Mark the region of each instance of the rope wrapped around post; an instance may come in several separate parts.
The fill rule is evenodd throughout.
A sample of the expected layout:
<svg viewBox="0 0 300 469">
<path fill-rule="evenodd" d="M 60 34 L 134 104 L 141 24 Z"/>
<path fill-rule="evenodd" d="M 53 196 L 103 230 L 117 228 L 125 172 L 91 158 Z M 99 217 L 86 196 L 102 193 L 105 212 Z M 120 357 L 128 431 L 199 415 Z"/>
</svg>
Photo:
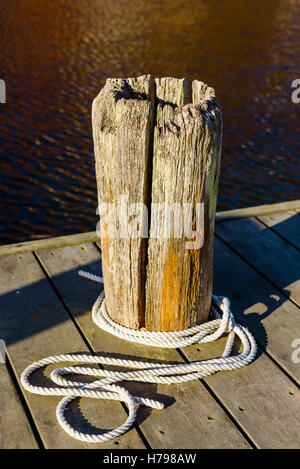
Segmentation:
<svg viewBox="0 0 300 469">
<path fill-rule="evenodd" d="M 157 383 L 166 384 L 181 383 L 206 377 L 219 371 L 236 369 L 248 365 L 255 357 L 257 350 L 256 343 L 251 333 L 244 327 L 236 323 L 232 312 L 228 298 L 212 295 L 212 309 L 215 319 L 186 330 L 169 332 L 151 332 L 143 330 L 135 330 L 119 325 L 110 318 L 106 310 L 104 291 L 98 297 L 93 307 L 92 312 L 93 321 L 102 329 L 122 339 L 150 346 L 168 348 L 176 348 L 194 344 L 211 342 L 218 339 L 223 333 L 228 333 L 228 337 L 222 357 L 190 363 L 168 364 L 77 354 L 67 354 L 52 356 L 33 363 L 24 370 L 21 376 L 22 386 L 28 391 L 35 394 L 45 395 L 64 396 L 56 408 L 56 417 L 61 427 L 72 437 L 85 442 L 94 443 L 104 442 L 119 436 L 126 432 L 133 426 L 136 419 L 136 405 L 141 404 L 157 409 L 161 409 L 165 406 L 160 402 L 155 400 L 131 395 L 125 388 L 116 384 L 122 381 L 137 381 L 147 383 Z M 85 397 L 97 399 L 108 399 L 121 401 L 127 405 L 129 412 L 128 418 L 120 427 L 102 434 L 89 434 L 78 431 L 69 424 L 65 417 L 65 411 L 69 403 L 77 397 Z M 134 371 L 114 371 L 84 366 L 73 366 L 58 368 L 52 371 L 50 377 L 53 382 L 61 387 L 48 387 L 32 385 L 29 380 L 30 375 L 35 371 L 50 364 L 67 361 L 88 364 L 109 365 L 134 369 Z M 85 383 L 71 380 L 64 377 L 70 374 L 85 375 L 98 377 L 91 383 Z M 243 348 L 242 352 L 235 356 L 230 356 L 235 336 L 239 337 Z M 79 271 L 79 275 L 103 284 L 103 279 L 87 272 Z"/>
</svg>

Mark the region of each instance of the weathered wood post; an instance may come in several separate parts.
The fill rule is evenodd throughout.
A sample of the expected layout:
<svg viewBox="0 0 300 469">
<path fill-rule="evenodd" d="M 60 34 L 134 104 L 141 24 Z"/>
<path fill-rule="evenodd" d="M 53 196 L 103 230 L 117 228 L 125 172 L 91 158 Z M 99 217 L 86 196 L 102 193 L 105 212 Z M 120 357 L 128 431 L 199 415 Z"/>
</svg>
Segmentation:
<svg viewBox="0 0 300 469">
<path fill-rule="evenodd" d="M 128 202 L 127 206 L 133 204 L 142 204 L 146 206 L 149 189 L 148 169 L 149 163 L 150 136 L 152 131 L 153 111 L 150 99 L 150 77 L 146 76 L 135 79 L 108 79 L 105 86 L 93 102 L 92 116 L 93 122 L 93 132 L 99 207 L 100 211 L 102 258 L 103 275 L 105 284 L 105 293 L 107 309 L 114 320 L 130 328 L 140 328 L 144 323 L 146 256 L 147 238 L 140 235 L 134 238 L 128 235 L 128 227 L 126 223 L 126 209 L 119 206 Z M 109 223 L 105 224 L 101 216 L 102 203 L 108 204 L 109 218 Z M 124 216 L 119 217 L 114 208 Z"/>
<path fill-rule="evenodd" d="M 100 217 L 103 271 L 107 311 L 114 320 L 128 327 L 167 331 L 184 329 L 206 321 L 210 310 L 212 289 L 212 247 L 220 162 L 222 125 L 221 114 L 213 89 L 198 81 L 192 82 L 192 104 L 189 104 L 188 80 L 169 78 L 156 79 L 154 88 L 155 106 L 151 105 L 150 90 L 150 75 L 133 79 L 109 79 L 93 103 L 93 132 Z M 137 212 L 141 215 L 134 236 L 128 228 Z"/>
</svg>

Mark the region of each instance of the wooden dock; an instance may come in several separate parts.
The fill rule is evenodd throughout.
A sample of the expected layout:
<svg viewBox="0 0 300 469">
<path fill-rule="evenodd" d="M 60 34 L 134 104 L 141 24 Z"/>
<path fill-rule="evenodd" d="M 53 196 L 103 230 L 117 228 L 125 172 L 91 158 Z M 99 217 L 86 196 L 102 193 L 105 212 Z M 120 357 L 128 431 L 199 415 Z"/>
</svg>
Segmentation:
<svg viewBox="0 0 300 469">
<path fill-rule="evenodd" d="M 57 425 L 55 410 L 60 398 L 39 396 L 27 393 L 20 385 L 20 373 L 32 362 L 51 355 L 83 352 L 98 353 L 121 357 L 139 357 L 164 361 L 186 362 L 219 356 L 223 352 L 225 337 L 211 344 L 191 346 L 178 350 L 157 349 L 125 342 L 98 329 L 92 321 L 90 311 L 99 290 L 99 284 L 80 278 L 77 273 L 81 268 L 98 274 L 101 270 L 101 253 L 95 233 L 89 233 L 0 247 L 0 339 L 5 340 L 7 356 L 5 364 L 0 364 L 1 399 L 0 408 L 0 448 L 155 448 L 300 448 L 300 346 L 295 347 L 295 339 L 300 339 L 300 202 L 273 205 L 217 214 L 214 249 L 214 293 L 230 297 L 235 318 L 253 333 L 259 345 L 257 359 L 248 366 L 236 371 L 218 373 L 205 379 L 179 385 L 146 385 L 130 383 L 129 388 L 139 395 L 153 396 L 166 403 L 165 410 L 153 410 L 140 405 L 137 415 L 137 425 L 125 435 L 103 444 L 86 444 L 71 438 Z M 74 400 L 67 413 L 67 418 L 76 428 L 89 432 L 105 430 L 118 427 L 126 419 L 126 408 L 118 402 L 88 399 Z M 51 366 L 42 373 L 36 373 L 35 382 L 47 384 Z"/>
</svg>

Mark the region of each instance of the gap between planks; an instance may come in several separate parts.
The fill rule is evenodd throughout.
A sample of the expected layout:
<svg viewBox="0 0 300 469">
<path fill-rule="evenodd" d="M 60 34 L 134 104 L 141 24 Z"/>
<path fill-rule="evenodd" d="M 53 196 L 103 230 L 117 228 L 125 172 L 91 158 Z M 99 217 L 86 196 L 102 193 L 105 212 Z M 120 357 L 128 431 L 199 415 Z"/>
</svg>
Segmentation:
<svg viewBox="0 0 300 469">
<path fill-rule="evenodd" d="M 231 245 L 230 247 L 229 245 L 230 249 L 232 249 Z M 251 267 L 253 268 L 252 265 Z M 240 255 L 239 257 L 241 257 Z"/>
<path fill-rule="evenodd" d="M 98 234 L 94 231 L 91 232 L 81 233 L 37 240 L 28 241 L 0 246 L 0 256 L 3 256 L 20 253 L 29 252 L 40 250 L 46 250 L 59 247 L 76 245 L 84 243 L 96 242 L 99 238 Z M 216 222 L 230 221 L 231 220 L 241 218 L 258 217 L 268 214 L 272 214 L 300 208 L 300 200 L 295 200 L 286 202 L 265 205 L 254 207 L 250 207 L 225 211 L 216 213 Z"/>
<path fill-rule="evenodd" d="M 31 415 L 23 399 L 22 394 L 18 388 L 13 371 L 9 365 L 9 359 L 6 355 L 6 363 L 0 363 L 0 370 L 1 394 L 0 438 L 0 449 L 38 449 L 43 447 L 40 443 L 38 433 L 32 420 Z"/>
<path fill-rule="evenodd" d="M 86 345 L 91 354 L 96 355 L 96 351 L 86 335 L 85 335 L 83 330 L 80 325 L 76 320 L 68 306 L 64 300 L 64 299 L 56 285 L 53 281 L 46 267 L 43 263 L 39 256 L 38 251 L 33 252 L 33 253 L 37 261 L 47 278 L 51 286 L 54 290 L 61 303 L 62 303 L 69 316 L 70 319 Z M 141 439 L 147 449 L 152 449 L 148 442 L 145 436 L 137 424 L 134 424 L 134 427 Z M 128 410 L 124 402 L 119 402 L 123 408 L 125 413 L 128 415 Z M 100 369 L 104 369 L 103 365 L 99 364 L 97 365 Z M 99 251 L 99 248 L 96 243 L 93 243 L 97 248 Z"/>
<path fill-rule="evenodd" d="M 264 381 L 265 380 L 264 375 L 271 373 L 270 377 L 264 385 L 273 389 L 276 380 L 279 384 L 279 394 L 281 394 L 281 402 L 276 403 L 276 412 L 277 410 L 277 406 L 283 412 L 287 413 L 285 407 L 289 408 L 292 405 L 288 398 L 285 397 L 288 393 L 289 388 L 293 390 L 292 392 L 296 392 L 296 387 L 281 371 L 265 354 L 262 354 L 263 360 L 260 357 L 259 365 L 255 364 L 257 372 L 254 375 L 254 382 L 256 377 L 256 379 Z M 257 430 L 252 426 L 250 434 L 247 428 L 247 418 L 245 424 L 245 418 L 240 419 L 240 410 L 236 411 L 229 399 L 230 405 L 224 401 L 224 391 L 226 394 L 226 385 L 225 388 L 217 380 L 218 384 L 217 389 L 212 388 L 213 391 L 224 404 L 232 416 L 239 424 L 252 441 L 256 441 L 257 446 L 262 446 L 262 443 L 267 444 L 265 440 L 263 440 L 261 435 L 255 435 L 255 439 L 253 436 Z M 214 351 L 212 356 L 216 356 L 221 350 L 221 341 L 220 344 L 215 344 L 210 347 L 217 347 L 209 350 Z M 231 375 L 233 378 L 235 373 L 244 373 L 244 380 L 247 376 L 248 370 L 255 365 L 250 365 L 247 369 L 239 370 L 232 373 Z M 65 249 L 59 249 L 59 258 L 61 258 L 63 251 L 66 249 L 69 254 L 68 258 L 72 258 L 71 251 L 76 250 L 75 248 L 70 249 L 64 248 Z M 90 333 L 95 337 L 102 333 L 100 331 L 96 332 L 94 327 Z M 279 436 L 277 433 L 276 440 L 273 444 L 277 447 L 280 446 Z M 276 417 L 276 413 L 274 418 L 276 421 L 277 426 L 280 426 L 280 419 Z M 47 252 L 42 252 L 43 256 L 47 259 Z M 118 341 L 114 342 L 114 350 Z M 207 381 L 209 382 L 216 378 L 210 377 L 211 379 Z M 228 375 L 229 383 L 231 378 Z M 51 275 L 55 275 L 54 271 Z M 65 265 L 66 260 L 65 258 L 64 263 Z M 86 248 L 90 248 L 88 245 Z M 78 299 L 74 302 L 78 301 Z M 290 410 L 292 414 L 291 408 Z"/>
<path fill-rule="evenodd" d="M 162 411 L 153 412 L 139 425 L 145 436 L 153 448 L 166 448 L 171 447 L 186 448 L 190 443 L 190 447 L 250 447 L 237 428 L 205 389 L 200 381 L 197 381 L 178 386 L 158 385 L 157 392 L 162 393 L 175 398 L 178 403 L 173 404 Z M 97 296 L 99 286 L 77 277 L 75 270 L 79 268 L 87 268 L 92 271 L 99 268 L 100 254 L 95 246 L 87 245 L 85 253 L 78 247 L 58 249 L 55 255 L 51 257 L 47 251 L 40 252 L 40 258 L 49 273 L 56 283 L 65 301 L 75 317 L 88 340 L 93 344 L 93 348 L 115 354 L 123 354 L 125 350 L 127 355 L 163 360 L 177 361 L 182 359 L 176 350 L 157 349 L 125 342 L 102 331 L 93 324 L 90 317 L 90 309 L 93 301 L 91 291 Z M 69 271 L 64 274 L 70 281 L 62 283 L 57 279 L 63 265 Z M 215 415 L 214 425 L 203 431 L 209 421 L 209 414 Z M 221 439 L 216 439 L 216 435 L 220 432 L 222 428 L 227 428 L 227 435 Z M 84 304 L 85 313 L 79 315 L 75 314 L 80 304 Z M 134 385 L 141 389 L 146 388 L 151 392 L 151 385 L 139 385 L 135 383 Z M 141 415 L 147 414 L 147 409 L 139 409 Z M 92 259 L 97 259 L 98 266 L 93 265 Z M 198 428 L 198 434 L 194 435 L 193 428 Z M 183 420 L 181 428 L 175 423 Z M 83 294 L 90 298 L 89 301 L 82 298 Z M 89 260 L 92 265 L 87 267 L 85 263 Z M 189 421 L 192 417 L 196 419 L 193 423 Z M 182 437 L 182 428 L 186 428 Z M 188 398 L 193 401 L 188 404 Z M 189 434 L 190 440 L 185 440 Z M 198 409 L 196 415 L 194 409 Z M 74 289 L 76 293 L 74 298 Z"/>
<path fill-rule="evenodd" d="M 216 236 L 226 244 L 261 275 L 276 287 L 280 291 L 292 302 L 300 308 L 300 279 L 295 277 L 299 271 L 300 259 L 300 253 L 292 244 L 284 240 L 275 230 L 271 230 L 266 224 L 255 218 L 248 219 L 229 221 L 225 224 L 216 225 Z"/>
<path fill-rule="evenodd" d="M 7 350 L 15 376 L 20 384 L 20 374 L 29 363 L 50 355 L 76 351 L 89 351 L 43 272 L 31 252 L 22 256 L 9 256 L 0 260 L 0 266 L 2 271 L 1 294 L 1 335 L 7 343 Z M 55 414 L 55 404 L 61 398 L 33 395 L 22 390 L 24 397 L 43 443 L 46 448 L 115 448 L 115 442 L 119 443 L 119 448 L 146 448 L 135 429 L 131 430 L 119 440 L 111 441 L 95 445 L 77 441 L 65 433 L 57 424 Z M 126 419 L 126 414 L 120 403 L 98 400 L 97 403 L 82 400 L 83 412 L 91 422 L 93 422 L 96 408 L 101 417 L 102 424 L 107 428 L 118 426 L 121 420 Z M 75 401 L 69 408 L 69 417 L 77 427 L 83 425 L 76 409 L 77 405 Z M 39 373 L 39 380 L 47 379 Z"/>
</svg>

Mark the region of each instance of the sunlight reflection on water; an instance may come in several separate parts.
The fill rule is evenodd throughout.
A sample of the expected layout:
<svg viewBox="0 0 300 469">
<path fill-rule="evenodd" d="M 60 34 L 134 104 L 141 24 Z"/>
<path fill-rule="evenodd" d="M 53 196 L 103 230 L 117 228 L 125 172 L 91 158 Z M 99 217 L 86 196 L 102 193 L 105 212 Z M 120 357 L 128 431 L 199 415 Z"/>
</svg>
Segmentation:
<svg viewBox="0 0 300 469">
<path fill-rule="evenodd" d="M 53 0 L 49 2 L 30 0 L 23 2 L 1 0 L 0 36 L 2 45 L 0 53 L 0 77 L 7 83 L 7 104 L 0 104 L 1 120 L 1 179 L 0 242 L 5 243 L 43 236 L 50 236 L 94 230 L 97 221 L 95 213 L 97 204 L 90 116 L 92 101 L 109 76 L 135 76 L 146 73 L 156 76 L 172 76 L 203 80 L 215 88 L 223 111 L 224 130 L 221 177 L 219 189 L 218 209 L 227 209 L 299 198 L 299 135 L 296 129 L 299 119 L 300 105 L 291 103 L 291 82 L 299 75 L 299 1 L 269 0 L 245 2 L 230 0 L 226 2 L 197 0 L 140 1 L 134 0 Z"/>
</svg>

